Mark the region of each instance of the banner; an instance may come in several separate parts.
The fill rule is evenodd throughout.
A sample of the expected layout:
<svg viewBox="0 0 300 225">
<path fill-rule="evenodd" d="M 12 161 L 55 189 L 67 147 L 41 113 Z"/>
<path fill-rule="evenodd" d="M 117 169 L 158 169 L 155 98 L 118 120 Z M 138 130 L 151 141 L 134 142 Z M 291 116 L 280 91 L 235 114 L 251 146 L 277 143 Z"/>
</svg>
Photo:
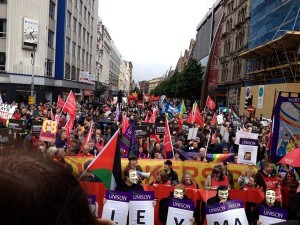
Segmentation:
<svg viewBox="0 0 300 225">
<path fill-rule="evenodd" d="M 142 122 L 141 125 L 146 126 L 147 126 L 147 129 L 149 129 L 150 135 L 155 135 L 156 129 L 156 127 L 154 123 L 150 123 Z"/>
<path fill-rule="evenodd" d="M 102 218 L 105 219 L 109 219 L 113 221 L 119 225 L 126 225 L 127 223 L 127 219 L 129 208 L 129 202 L 132 197 L 132 194 L 128 193 L 115 191 L 107 190 L 105 195 L 106 201 L 103 208 Z"/>
<path fill-rule="evenodd" d="M 6 124 L 6 120 L 11 118 L 15 110 L 16 106 L 14 106 L 6 104 L 0 104 L 0 119 L 3 123 L 4 125 Z"/>
<path fill-rule="evenodd" d="M 154 208 L 153 204 L 154 198 L 154 192 L 150 191 L 141 191 L 137 192 L 132 193 L 132 199 L 129 203 L 129 225 L 143 224 L 148 225 L 154 225 Z"/>
<path fill-rule="evenodd" d="M 183 122 L 182 128 L 181 131 L 184 135 L 188 135 L 190 127 L 191 128 L 193 128 L 193 124 L 187 122 Z"/>
<path fill-rule="evenodd" d="M 32 121 L 32 128 L 31 130 L 33 135 L 36 134 L 40 134 L 40 133 L 42 129 L 43 121 Z"/>
<path fill-rule="evenodd" d="M 25 120 L 9 119 L 9 121 L 8 128 L 13 130 L 13 132 L 15 132 L 19 134 L 25 133 Z"/>
<path fill-rule="evenodd" d="M 185 225 L 191 225 L 190 219 L 193 217 L 194 208 L 194 204 L 193 202 L 189 200 L 179 199 L 170 198 L 168 214 L 167 219 L 167 225 L 172 225 L 176 224 Z"/>
<path fill-rule="evenodd" d="M 165 123 L 155 123 L 156 127 L 156 135 L 164 135 L 165 133 Z"/>
<path fill-rule="evenodd" d="M 256 165 L 257 154 L 258 148 L 258 139 L 252 139 L 244 138 L 240 138 L 239 148 L 238 153 L 238 157 L 237 162 L 240 163 L 250 165 L 248 164 L 255 165 Z"/>
<path fill-rule="evenodd" d="M 11 146 L 14 142 L 14 136 L 12 130 L 7 128 L 0 128 L 0 147 Z"/>
<path fill-rule="evenodd" d="M 259 219 L 262 223 L 262 225 L 270 225 L 276 223 L 283 222 L 287 220 L 287 210 L 282 209 L 278 208 L 270 208 L 265 206 L 261 206 L 259 210 Z"/>
<path fill-rule="evenodd" d="M 57 129 L 57 125 L 56 121 L 46 120 L 43 123 L 42 128 L 39 139 L 45 141 L 51 142 L 55 142 L 56 138 Z"/>
<path fill-rule="evenodd" d="M 240 200 L 229 200 L 231 201 L 227 201 L 224 203 L 220 203 L 209 205 L 205 205 L 205 210 L 206 214 L 207 222 L 208 225 L 221 225 L 225 224 L 236 225 L 248 225 L 248 221 L 246 217 L 245 211 L 243 206 L 243 202 Z"/>
<path fill-rule="evenodd" d="M 142 125 L 140 126 L 136 125 L 135 128 L 135 133 L 137 138 L 142 138 L 151 136 L 150 135 L 150 131 L 149 126 Z"/>
<path fill-rule="evenodd" d="M 300 98 L 290 97 L 285 97 L 279 96 L 276 105 L 274 109 L 274 120 L 273 133 L 271 153 L 271 159 L 274 163 L 278 161 L 285 155 L 287 151 L 286 149 L 290 138 L 294 138 L 294 143 L 300 147 L 300 119 L 299 121 L 300 115 Z"/>
</svg>

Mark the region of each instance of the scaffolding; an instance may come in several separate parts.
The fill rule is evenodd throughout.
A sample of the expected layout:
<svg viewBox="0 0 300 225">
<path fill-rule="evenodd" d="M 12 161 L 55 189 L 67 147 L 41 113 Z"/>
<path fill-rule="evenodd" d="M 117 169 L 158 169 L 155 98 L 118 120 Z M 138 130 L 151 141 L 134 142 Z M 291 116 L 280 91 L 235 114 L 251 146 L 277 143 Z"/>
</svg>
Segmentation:
<svg viewBox="0 0 300 225">
<path fill-rule="evenodd" d="M 245 81 L 251 84 L 285 83 L 300 82 L 300 19 L 300 0 L 252 0 L 251 7 L 250 29 L 248 43 L 250 50 L 240 55 L 240 57 L 247 59 L 247 73 Z"/>
</svg>

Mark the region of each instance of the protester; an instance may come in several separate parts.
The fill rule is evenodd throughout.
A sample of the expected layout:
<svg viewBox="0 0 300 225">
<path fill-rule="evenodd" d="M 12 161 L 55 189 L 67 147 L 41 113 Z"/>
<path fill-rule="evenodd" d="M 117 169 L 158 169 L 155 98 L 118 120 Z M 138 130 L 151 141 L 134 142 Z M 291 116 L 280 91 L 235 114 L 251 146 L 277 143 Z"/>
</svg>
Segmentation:
<svg viewBox="0 0 300 225">
<path fill-rule="evenodd" d="M 178 183 L 179 182 L 178 177 L 178 175 L 176 171 L 174 169 L 173 171 L 172 165 L 172 161 L 168 160 L 167 159 L 164 163 L 164 170 L 165 170 L 172 185 L 174 185 Z"/>
<path fill-rule="evenodd" d="M 226 161 L 224 161 L 219 165 L 221 165 L 223 172 L 226 177 L 228 177 L 228 179 L 230 186 L 231 189 L 234 189 L 234 187 L 233 174 L 227 169 L 227 165 L 228 165 Z"/>
<path fill-rule="evenodd" d="M 280 183 L 282 198 L 282 203 L 284 208 L 288 208 L 289 204 L 289 200 L 292 195 L 296 194 L 297 189 L 299 185 L 299 183 L 297 179 L 296 178 L 295 174 L 289 171 L 285 174 L 285 176 L 284 178 Z"/>
<path fill-rule="evenodd" d="M 118 184 L 115 190 L 118 191 L 129 192 L 131 193 L 135 191 L 143 191 L 144 189 L 142 185 L 140 184 L 139 183 L 139 178 L 137 174 L 137 171 L 134 170 L 129 168 L 125 168 L 123 172 L 125 179 L 122 183 Z"/>
<path fill-rule="evenodd" d="M 253 172 L 249 167 L 246 171 L 242 172 L 242 174 L 238 179 L 238 183 L 240 187 L 240 189 L 243 189 L 246 184 L 248 184 L 249 180 L 249 178 L 253 176 L 254 173 Z"/>
<path fill-rule="evenodd" d="M 152 186 L 157 187 L 160 185 L 164 185 L 171 186 L 171 183 L 165 170 L 159 170 L 156 174 L 156 176 L 154 180 L 150 185 L 154 185 Z"/>
<path fill-rule="evenodd" d="M 0 151 L 0 197 L 1 201 L 0 208 L 1 212 L 0 217 L 1 224 L 12 225 L 21 225 L 25 224 L 36 225 L 54 225 L 61 224 L 84 225 L 114 225 L 115 223 L 107 220 L 97 219 L 91 212 L 88 201 L 76 178 L 67 170 L 62 166 L 38 154 L 16 151 Z"/>
<path fill-rule="evenodd" d="M 185 186 L 185 188 L 194 189 L 198 189 L 199 187 L 197 183 L 192 176 L 188 171 L 184 171 L 182 176 L 181 183 L 181 184 Z"/>
<path fill-rule="evenodd" d="M 220 186 L 225 186 L 230 187 L 229 184 L 228 177 L 224 175 L 223 169 L 222 169 L 221 165 L 215 165 L 211 174 L 207 177 L 205 182 L 204 187 L 207 190 L 218 190 L 216 189 Z"/>
<path fill-rule="evenodd" d="M 84 157 L 93 157 L 94 155 L 90 153 L 91 149 L 90 150 L 90 146 L 89 144 L 85 144 L 82 149 L 81 152 L 78 153 L 77 156 Z"/>
<path fill-rule="evenodd" d="M 99 176 L 98 178 L 95 174 L 94 174 L 88 170 L 87 169 L 90 164 L 92 161 L 93 160 L 89 160 L 84 163 L 84 171 L 81 171 L 78 176 L 78 180 L 81 181 L 96 182 L 100 182 Z"/>
<path fill-rule="evenodd" d="M 232 200 L 229 197 L 228 187 L 224 185 L 219 186 L 216 190 L 217 190 L 216 196 L 212 197 L 207 200 L 207 205 L 219 203 L 223 203 L 229 200 Z"/>
<path fill-rule="evenodd" d="M 255 180 L 260 187 L 263 187 L 263 190 L 270 189 L 276 189 L 278 185 L 278 180 L 276 174 L 276 170 L 275 172 L 273 163 L 266 161 L 263 165 L 263 169 L 258 171 L 256 174 Z"/>
</svg>

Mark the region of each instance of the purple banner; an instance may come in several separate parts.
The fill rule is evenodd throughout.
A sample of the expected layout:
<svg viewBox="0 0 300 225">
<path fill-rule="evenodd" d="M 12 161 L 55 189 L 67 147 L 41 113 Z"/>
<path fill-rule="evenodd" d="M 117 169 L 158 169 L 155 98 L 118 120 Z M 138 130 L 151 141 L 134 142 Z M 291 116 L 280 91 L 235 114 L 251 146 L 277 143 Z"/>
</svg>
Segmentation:
<svg viewBox="0 0 300 225">
<path fill-rule="evenodd" d="M 287 210 L 282 209 L 278 208 L 273 208 L 262 206 L 261 208 L 260 206 L 260 211 L 259 213 L 260 215 L 279 219 L 287 220 Z"/>
<path fill-rule="evenodd" d="M 258 140 L 253 139 L 241 138 L 240 137 L 240 141 L 239 144 L 242 145 L 243 145 L 258 146 Z"/>
<path fill-rule="evenodd" d="M 170 198 L 169 205 L 171 207 L 175 208 L 188 210 L 193 211 L 195 207 L 194 204 L 194 202 L 190 200 L 180 199 Z"/>
<path fill-rule="evenodd" d="M 154 200 L 154 192 L 152 191 L 136 191 L 138 192 L 133 192 L 132 195 L 132 200 L 135 201 L 145 201 Z"/>
<path fill-rule="evenodd" d="M 243 208 L 243 202 L 240 200 L 229 200 L 231 201 L 227 201 L 224 203 L 219 203 L 215 204 L 207 205 L 205 207 L 206 214 L 212 214 L 224 212 L 230 210 L 239 208 Z"/>
<path fill-rule="evenodd" d="M 107 189 L 105 197 L 107 200 L 111 200 L 123 202 L 129 202 L 132 198 L 132 194 L 124 192 L 108 190 Z"/>
</svg>

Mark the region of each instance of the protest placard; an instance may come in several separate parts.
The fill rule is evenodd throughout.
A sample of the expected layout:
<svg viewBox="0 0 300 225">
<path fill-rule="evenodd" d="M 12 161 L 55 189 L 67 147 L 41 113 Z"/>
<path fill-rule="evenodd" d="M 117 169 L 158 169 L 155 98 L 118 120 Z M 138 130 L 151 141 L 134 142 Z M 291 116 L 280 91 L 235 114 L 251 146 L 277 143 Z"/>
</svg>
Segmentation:
<svg viewBox="0 0 300 225">
<path fill-rule="evenodd" d="M 182 225 L 190 225 L 191 223 L 190 219 L 193 217 L 194 208 L 194 204 L 193 202 L 189 200 L 179 199 L 170 198 L 168 214 L 167 219 L 167 225 L 179 224 Z"/>
<path fill-rule="evenodd" d="M 264 206 L 261 206 L 259 210 L 259 221 L 263 222 L 262 223 L 262 225 L 270 225 L 276 223 L 283 222 L 287 220 L 287 211 L 283 209 L 277 208 L 272 208 Z"/>
</svg>

